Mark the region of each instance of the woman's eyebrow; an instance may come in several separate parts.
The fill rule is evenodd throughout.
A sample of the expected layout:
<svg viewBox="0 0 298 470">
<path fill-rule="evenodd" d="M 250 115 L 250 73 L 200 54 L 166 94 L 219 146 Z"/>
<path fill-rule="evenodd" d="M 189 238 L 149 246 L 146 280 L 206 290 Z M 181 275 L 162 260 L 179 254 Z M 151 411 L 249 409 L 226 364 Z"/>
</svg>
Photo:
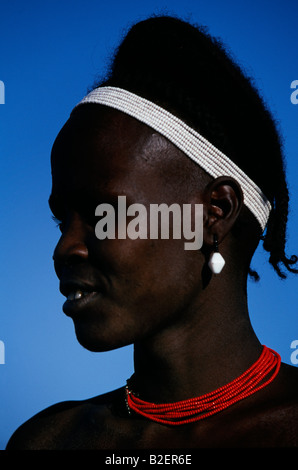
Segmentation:
<svg viewBox="0 0 298 470">
<path fill-rule="evenodd" d="M 52 194 L 49 196 L 48 203 L 49 207 L 52 213 L 55 214 L 57 213 L 58 206 L 58 202 L 56 197 Z"/>
<path fill-rule="evenodd" d="M 62 220 L 63 216 L 63 214 L 65 211 L 65 205 L 64 205 L 62 200 L 56 195 L 52 193 L 51 193 L 50 197 L 49 195 L 48 204 L 50 209 L 52 213 L 57 219 Z"/>
<path fill-rule="evenodd" d="M 99 204 L 105 202 L 116 203 L 118 199 L 118 194 L 113 191 L 98 191 L 94 192 L 89 190 L 80 191 L 75 191 L 69 194 L 66 202 L 66 206 L 74 207 L 81 211 L 87 210 L 90 211 L 90 208 L 95 208 Z M 59 215 L 62 211 L 62 207 L 65 207 L 65 204 L 62 205 L 60 200 L 58 196 L 52 193 L 51 193 L 48 200 L 49 207 L 52 213 L 59 218 Z"/>
</svg>

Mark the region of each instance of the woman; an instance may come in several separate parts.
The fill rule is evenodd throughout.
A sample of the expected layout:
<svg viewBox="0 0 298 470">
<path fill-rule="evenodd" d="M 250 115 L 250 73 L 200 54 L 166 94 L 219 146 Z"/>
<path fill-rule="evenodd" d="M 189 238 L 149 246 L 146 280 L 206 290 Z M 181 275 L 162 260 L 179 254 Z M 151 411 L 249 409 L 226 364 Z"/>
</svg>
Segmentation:
<svg viewBox="0 0 298 470">
<path fill-rule="evenodd" d="M 156 17 L 136 24 L 128 33 L 116 53 L 108 74 L 74 110 L 55 141 L 52 152 L 52 191 L 49 203 L 62 233 L 54 253 L 54 263 L 61 291 L 67 298 L 63 309 L 73 320 L 78 341 L 90 351 L 106 351 L 134 343 L 134 375 L 122 389 L 85 401 L 57 404 L 34 417 L 18 429 L 9 442 L 8 449 L 64 449 L 258 447 L 297 446 L 297 369 L 281 363 L 278 353 L 260 344 L 250 322 L 247 304 L 247 276 L 259 277 L 250 267 L 251 258 L 260 240 L 270 255 L 269 260 L 279 277 L 286 277 L 285 271 L 295 272 L 296 257 L 287 258 L 285 251 L 288 198 L 280 139 L 273 119 L 251 82 L 229 56 L 221 44 L 201 28 L 170 17 Z M 148 210 L 154 205 L 191 207 L 192 229 L 196 207 L 201 207 L 202 246 L 198 250 L 185 249 L 185 237 L 128 237 L 126 229 L 133 218 L 130 212 L 123 228 L 123 215 L 119 208 L 119 196 L 125 197 L 126 205 L 138 204 Z M 117 235 L 97 237 L 96 227 L 103 212 L 96 211 L 103 203 L 106 208 L 115 209 Z"/>
</svg>

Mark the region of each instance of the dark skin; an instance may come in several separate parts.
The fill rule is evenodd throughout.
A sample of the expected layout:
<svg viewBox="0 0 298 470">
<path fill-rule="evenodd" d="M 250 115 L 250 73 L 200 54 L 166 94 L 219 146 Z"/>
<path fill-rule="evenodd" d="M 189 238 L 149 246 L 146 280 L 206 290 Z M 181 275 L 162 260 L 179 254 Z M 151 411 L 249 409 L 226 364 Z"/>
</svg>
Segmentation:
<svg viewBox="0 0 298 470">
<path fill-rule="evenodd" d="M 224 177 L 213 180 L 197 169 L 195 190 L 189 182 L 194 171 L 193 163 L 163 138 L 139 122 L 114 110 L 106 110 L 99 106 L 85 105 L 68 122 L 56 140 L 52 153 L 52 171 L 53 181 L 50 205 L 54 214 L 61 222 L 61 236 L 54 253 L 55 269 L 64 294 L 82 286 L 91 293 L 75 309 L 69 304 L 63 308 L 72 318 L 78 340 L 87 349 L 101 352 L 134 343 L 135 387 L 143 399 L 153 402 L 173 402 L 201 395 L 216 389 L 243 373 L 260 355 L 262 347 L 250 323 L 247 305 L 246 285 L 249 260 L 257 242 L 257 225 L 251 224 L 239 242 L 232 229 L 243 212 L 243 196 L 238 184 L 230 178 Z M 282 363 L 278 377 L 266 388 L 214 416 L 190 425 L 170 427 L 155 423 L 135 414 L 129 416 L 125 407 L 124 388 L 84 401 L 57 404 L 34 417 L 18 429 L 9 442 L 7 449 L 92 449 L 234 447 L 274 447 L 297 446 L 297 417 L 298 369 Z M 204 245 L 199 251 L 184 251 L 184 240 L 116 240 L 98 240 L 95 235 L 95 207 L 103 202 L 112 203 L 118 195 L 126 195 L 128 204 L 137 202 L 149 207 L 149 203 L 202 203 L 204 207 Z M 220 275 L 212 276 L 206 265 L 213 243 L 214 233 L 218 236 L 221 252 L 227 264 Z"/>
</svg>

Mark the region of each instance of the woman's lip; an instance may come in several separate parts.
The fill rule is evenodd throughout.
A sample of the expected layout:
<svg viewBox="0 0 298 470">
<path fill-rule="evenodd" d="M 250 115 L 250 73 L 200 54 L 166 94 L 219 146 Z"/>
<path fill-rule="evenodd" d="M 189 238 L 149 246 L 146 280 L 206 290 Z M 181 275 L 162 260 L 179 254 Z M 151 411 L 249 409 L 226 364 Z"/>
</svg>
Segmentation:
<svg viewBox="0 0 298 470">
<path fill-rule="evenodd" d="M 92 291 L 94 292 L 84 292 L 83 296 L 72 299 L 71 296 L 68 296 L 68 299 L 64 302 L 63 306 L 63 310 L 66 315 L 72 317 L 76 316 L 78 314 L 85 309 L 89 307 L 94 300 L 96 300 L 97 297 L 101 296 L 101 293 L 96 291 Z"/>
<path fill-rule="evenodd" d="M 104 292 L 104 284 L 97 279 L 96 282 L 92 282 L 76 277 L 65 277 L 65 276 L 60 279 L 59 289 L 62 295 L 66 297 L 66 299 L 70 300 L 74 300 L 76 295 L 77 299 L 78 298 L 88 294 L 88 293 L 99 292 Z"/>
</svg>

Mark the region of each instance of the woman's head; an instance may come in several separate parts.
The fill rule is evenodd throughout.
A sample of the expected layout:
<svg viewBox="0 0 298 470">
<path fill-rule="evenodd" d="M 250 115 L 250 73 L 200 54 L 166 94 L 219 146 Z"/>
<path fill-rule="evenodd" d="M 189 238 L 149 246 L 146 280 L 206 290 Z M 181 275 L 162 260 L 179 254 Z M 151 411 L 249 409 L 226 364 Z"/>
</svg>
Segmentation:
<svg viewBox="0 0 298 470">
<path fill-rule="evenodd" d="M 214 310 L 221 310 L 214 300 L 214 291 L 219 305 L 233 283 L 235 297 L 245 295 L 247 275 L 251 258 L 261 236 L 260 225 L 243 203 L 241 186 L 231 178 L 212 178 L 166 138 L 132 117 L 117 110 L 96 104 L 87 104 L 76 108 L 57 138 L 52 150 L 52 170 L 53 182 L 50 205 L 54 214 L 61 222 L 61 236 L 54 254 L 56 272 L 61 282 L 61 291 L 69 299 L 63 308 L 74 320 L 79 341 L 89 349 L 100 350 L 117 348 L 151 335 L 171 324 L 190 324 L 202 307 L 212 303 Z M 174 18 L 162 17 L 140 22 L 130 30 L 117 51 L 107 78 L 98 85 L 124 88 L 163 107 L 193 127 L 238 165 L 264 192 L 273 206 L 264 240 L 264 248 L 270 252 L 270 262 L 282 277 L 281 265 L 292 271 L 292 260 L 287 259 L 284 251 L 288 204 L 288 194 L 285 180 L 280 139 L 273 120 L 255 89 L 230 58 L 221 45 L 204 31 Z M 203 205 L 204 242 L 201 250 L 185 251 L 183 239 L 113 239 L 97 240 L 95 209 L 100 203 L 109 203 L 114 207 L 120 195 L 127 197 L 127 204 L 142 204 L 148 211 L 151 204 L 199 204 Z M 223 273 L 211 283 L 211 272 L 206 269 L 214 234 L 218 236 L 226 263 Z M 79 302 L 71 300 L 77 294 Z"/>
<path fill-rule="evenodd" d="M 54 215 L 60 222 L 61 236 L 54 253 L 55 269 L 60 282 L 60 290 L 68 299 L 64 305 L 64 312 L 74 319 L 78 339 L 86 347 L 93 350 L 102 350 L 120 347 L 152 334 L 172 322 L 193 314 L 195 300 L 203 289 L 201 272 L 205 264 L 205 259 L 201 250 L 188 251 L 184 249 L 185 238 L 172 238 L 172 225 L 170 221 L 170 237 L 151 237 L 150 212 L 153 206 L 166 205 L 169 209 L 174 203 L 182 208 L 185 203 L 202 204 L 206 182 L 203 174 L 194 194 L 180 178 L 187 171 L 184 164 L 185 156 L 164 138 L 153 132 L 145 125 L 122 113 L 95 105 L 87 105 L 80 108 L 69 120 L 58 135 L 52 150 L 52 191 L 49 202 Z M 98 239 L 95 228 L 99 219 L 94 210 L 102 204 L 109 204 L 112 210 L 117 233 L 102 240 Z M 127 210 L 135 204 L 142 205 L 147 215 L 147 237 L 134 239 L 126 234 L 128 224 L 136 219 Z M 118 196 L 125 197 L 125 211 L 120 211 Z M 125 228 L 125 238 L 117 236 Z M 81 296 L 78 301 L 73 298 Z"/>
<path fill-rule="evenodd" d="M 126 89 L 159 105 L 176 115 L 199 132 L 239 166 L 261 189 L 273 206 L 264 238 L 264 247 L 270 254 L 270 262 L 280 276 L 284 278 L 283 267 L 291 271 L 296 258 L 288 259 L 285 253 L 287 219 L 288 215 L 288 192 L 284 169 L 282 142 L 276 124 L 259 93 L 254 86 L 251 79 L 247 77 L 219 40 L 210 36 L 203 27 L 194 26 L 175 17 L 154 17 L 136 24 L 128 32 L 116 52 L 107 77 L 95 86 L 109 85 Z M 250 226 L 255 220 L 249 220 Z"/>
</svg>

